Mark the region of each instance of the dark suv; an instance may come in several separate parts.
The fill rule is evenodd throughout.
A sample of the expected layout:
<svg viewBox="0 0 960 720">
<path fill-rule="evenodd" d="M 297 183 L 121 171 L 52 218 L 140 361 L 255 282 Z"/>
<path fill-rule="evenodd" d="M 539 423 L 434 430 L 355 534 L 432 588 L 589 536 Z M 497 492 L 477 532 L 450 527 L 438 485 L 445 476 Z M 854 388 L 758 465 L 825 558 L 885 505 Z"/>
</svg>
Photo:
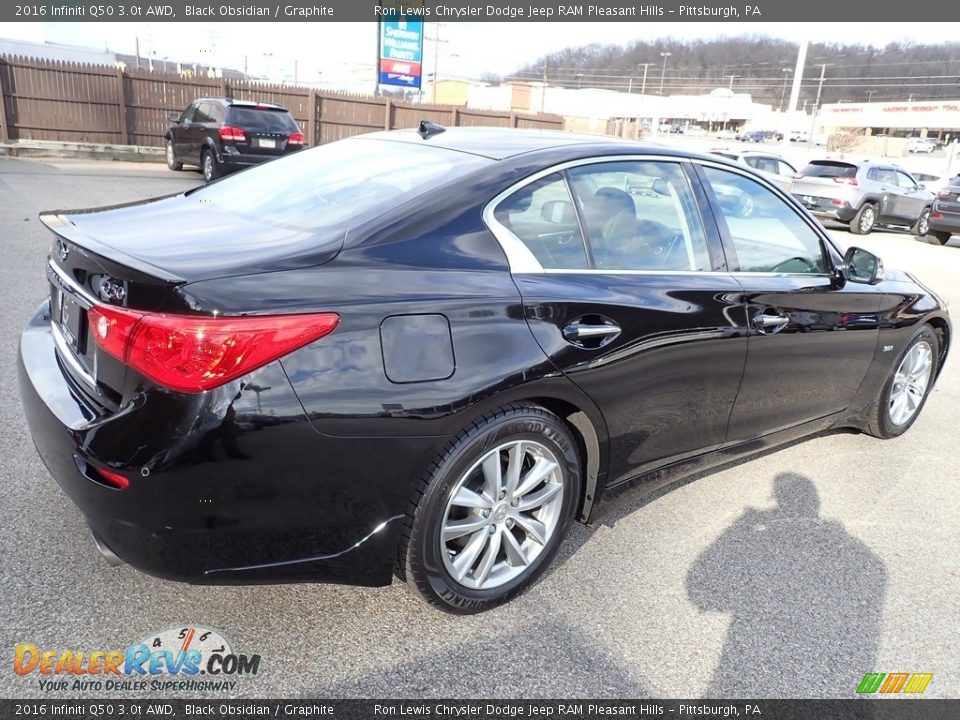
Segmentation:
<svg viewBox="0 0 960 720">
<path fill-rule="evenodd" d="M 166 160 L 170 170 L 181 170 L 184 164 L 199 166 L 207 182 L 214 180 L 227 171 L 241 169 L 302 149 L 305 136 L 288 110 L 278 105 L 267 103 L 235 100 L 227 98 L 201 98 L 192 103 L 181 113 L 171 113 L 169 119 L 173 124 L 166 134 Z"/>
</svg>

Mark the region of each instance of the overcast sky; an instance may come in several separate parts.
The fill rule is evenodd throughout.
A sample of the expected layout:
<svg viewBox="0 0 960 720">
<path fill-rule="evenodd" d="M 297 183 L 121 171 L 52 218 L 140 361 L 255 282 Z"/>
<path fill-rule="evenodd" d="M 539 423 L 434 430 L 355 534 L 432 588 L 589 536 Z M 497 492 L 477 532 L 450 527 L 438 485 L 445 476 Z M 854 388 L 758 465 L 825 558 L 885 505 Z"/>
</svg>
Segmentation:
<svg viewBox="0 0 960 720">
<path fill-rule="evenodd" d="M 376 23 L 85 23 L 49 22 L 45 23 L 9 23 L 0 28 L 0 37 L 86 46 L 132 54 L 138 37 L 142 56 L 191 63 L 213 55 L 214 64 L 243 70 L 245 61 L 251 75 L 291 76 L 296 59 L 299 80 L 306 82 L 335 82 L 348 76 L 350 69 L 372 68 L 376 54 Z M 805 36 L 819 42 L 857 42 L 878 45 L 901 41 L 939 43 L 956 40 L 956 23 L 721 23 L 615 22 L 473 23 L 453 22 L 439 24 L 440 44 L 432 42 L 438 24 L 430 23 L 426 30 L 424 73 L 431 72 L 435 50 L 441 74 L 477 78 L 484 72 L 509 73 L 547 53 L 571 46 L 593 43 L 625 44 L 633 40 L 649 40 L 667 36 L 684 39 L 762 34 L 797 42 Z"/>
</svg>

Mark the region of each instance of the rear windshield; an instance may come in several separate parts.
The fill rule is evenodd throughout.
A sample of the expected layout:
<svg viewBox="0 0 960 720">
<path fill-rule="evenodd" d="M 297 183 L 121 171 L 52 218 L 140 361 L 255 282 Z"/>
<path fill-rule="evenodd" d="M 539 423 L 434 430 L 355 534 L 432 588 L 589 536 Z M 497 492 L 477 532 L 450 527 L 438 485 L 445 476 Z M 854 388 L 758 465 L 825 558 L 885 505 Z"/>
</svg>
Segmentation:
<svg viewBox="0 0 960 720">
<path fill-rule="evenodd" d="M 855 177 L 858 169 L 856 165 L 852 165 L 848 163 L 821 161 L 815 161 L 807 165 L 802 174 L 808 177 Z"/>
<path fill-rule="evenodd" d="M 420 144 L 366 139 L 348 139 L 292 154 L 247 170 L 191 192 L 188 196 L 200 203 L 209 204 L 244 217 L 302 230 L 320 230 L 374 217 L 431 190 L 438 188 L 490 163 L 489 159 Z"/>
<path fill-rule="evenodd" d="M 298 130 L 296 122 L 288 111 L 271 109 L 260 109 L 248 107 L 231 106 L 229 123 L 249 131 L 274 132 L 294 132 Z"/>
</svg>

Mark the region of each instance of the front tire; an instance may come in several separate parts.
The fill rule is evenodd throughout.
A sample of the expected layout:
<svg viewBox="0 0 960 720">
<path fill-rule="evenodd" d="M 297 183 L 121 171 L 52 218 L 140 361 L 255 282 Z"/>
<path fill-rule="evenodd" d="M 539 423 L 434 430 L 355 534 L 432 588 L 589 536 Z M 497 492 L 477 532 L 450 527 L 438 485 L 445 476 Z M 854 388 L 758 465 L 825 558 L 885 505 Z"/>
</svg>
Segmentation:
<svg viewBox="0 0 960 720">
<path fill-rule="evenodd" d="M 951 233 L 942 231 L 930 231 L 929 235 L 936 239 L 938 243 L 942 245 L 946 245 L 949 241 L 951 237 Z"/>
<path fill-rule="evenodd" d="M 875 205 L 871 203 L 864 203 L 850 223 L 850 229 L 851 233 L 859 235 L 865 235 L 870 233 L 876 223 L 877 217 L 877 209 Z"/>
<path fill-rule="evenodd" d="M 410 505 L 398 553 L 397 572 L 423 600 L 448 612 L 462 614 L 480 613 L 508 601 L 528 588 L 547 567 L 568 528 L 580 501 L 581 475 L 578 447 L 564 421 L 537 405 L 512 404 L 481 417 L 452 441 L 420 480 Z"/>
<path fill-rule="evenodd" d="M 939 356 L 939 338 L 929 325 L 925 325 L 916 332 L 897 359 L 894 368 L 883 387 L 870 419 L 867 432 L 875 437 L 887 439 L 899 436 L 906 432 L 916 420 L 925 404 L 936 375 Z"/>
</svg>

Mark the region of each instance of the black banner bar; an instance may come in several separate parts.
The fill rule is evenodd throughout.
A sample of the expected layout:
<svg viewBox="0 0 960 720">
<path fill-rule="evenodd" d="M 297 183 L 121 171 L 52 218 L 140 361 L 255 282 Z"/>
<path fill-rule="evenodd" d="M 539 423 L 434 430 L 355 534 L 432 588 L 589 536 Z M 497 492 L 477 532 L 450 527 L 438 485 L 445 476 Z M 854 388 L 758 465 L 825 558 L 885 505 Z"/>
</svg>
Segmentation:
<svg viewBox="0 0 960 720">
<path fill-rule="evenodd" d="M 938 23 L 960 20 L 960 6 L 940 0 L 914 0 L 909 3 L 836 2 L 832 0 L 806 0 L 802 2 L 784 2 L 780 0 L 733 0 L 649 2 L 642 0 L 593 0 L 589 2 L 566 2 L 562 0 L 487 0 L 454 0 L 450 2 L 433 2 L 397 0 L 233 0 L 206 2 L 201 0 L 38 0 L 34 2 L 17 0 L 0 5 L 0 22 L 70 21 L 93 22 L 268 22 L 299 22 L 376 21 L 404 16 L 408 19 L 449 22 L 463 21 L 484 22 L 538 21 L 561 22 L 727 22 L 862 22 L 865 15 L 873 22 L 915 21 L 919 18 L 935 18 Z"/>
<path fill-rule="evenodd" d="M 341 720 L 392 718 L 410 720 L 539 720 L 609 720 L 613 718 L 676 718 L 698 720 L 709 718 L 750 718 L 768 720 L 935 720 L 960 717 L 960 700 L 884 699 L 812 700 L 523 700 L 266 700 L 156 699 L 152 700 L 108 698 L 100 700 L 0 700 L 0 720 L 55 720 L 65 718 L 132 720 L 143 718 L 230 718 L 238 720 L 257 718 L 334 718 Z"/>
</svg>

